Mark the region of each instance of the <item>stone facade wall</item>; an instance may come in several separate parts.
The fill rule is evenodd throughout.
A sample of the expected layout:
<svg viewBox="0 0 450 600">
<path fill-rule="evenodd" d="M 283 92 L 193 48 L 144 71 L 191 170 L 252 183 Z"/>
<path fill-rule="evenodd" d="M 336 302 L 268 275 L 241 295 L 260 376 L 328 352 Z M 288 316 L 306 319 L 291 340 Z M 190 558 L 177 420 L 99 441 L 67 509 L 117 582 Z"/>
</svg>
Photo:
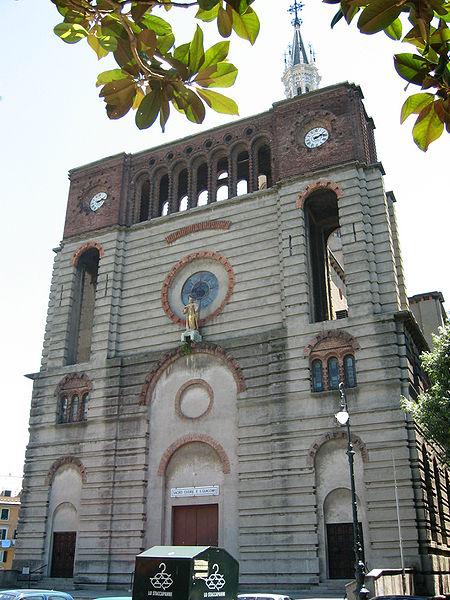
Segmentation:
<svg viewBox="0 0 450 600">
<path fill-rule="evenodd" d="M 50 556 L 56 474 L 63 468 L 78 471 L 81 483 L 75 575 L 76 584 L 126 585 L 136 554 L 148 546 L 171 542 L 170 509 L 177 504 L 167 493 L 172 486 L 219 484 L 219 542 L 240 560 L 241 586 L 269 589 L 298 589 L 327 580 L 326 525 L 348 516 L 344 505 L 335 504 L 349 492 L 343 436 L 333 417 L 339 409 L 338 391 L 312 392 L 309 352 L 319 339 L 338 340 L 354 350 L 358 386 L 347 390 L 357 457 L 357 491 L 367 559 L 371 568 L 399 568 L 392 463 L 395 455 L 403 529 L 405 562 L 428 576 L 431 589 L 437 580 L 422 558 L 431 546 L 438 552 L 433 569 L 446 570 L 444 538 L 430 546 L 427 536 L 429 519 L 424 511 L 416 431 L 399 409 L 399 394 L 409 394 L 404 324 L 394 316 L 405 307 L 405 293 L 392 204 L 383 191 L 381 168 L 374 161 L 370 127 L 356 88 L 344 84 L 275 105 L 273 110 L 253 120 L 271 134 L 275 186 L 263 190 L 135 224 L 135 178 L 152 158 L 178 154 L 188 145 L 242 132 L 242 122 L 131 157 L 115 157 L 72 172 L 65 237 L 56 255 L 41 372 L 35 375 L 16 565 L 48 563 Z M 344 319 L 313 323 L 311 304 L 311 273 L 303 201 L 313 189 L 336 190 L 349 315 Z M 201 328 L 203 340 L 188 357 L 179 350 L 183 325 L 167 313 L 172 298 L 162 292 L 172 273 L 203 267 L 218 260 L 218 278 L 225 292 L 223 304 Z M 82 248 L 101 248 L 89 363 L 67 365 L 76 258 Z M 58 384 L 70 373 L 82 373 L 91 386 L 86 421 L 57 425 Z M 315 154 L 298 145 L 298 131 L 333 111 L 335 141 Z M 187 419 L 177 403 L 185 387 L 201 380 L 213 404 L 198 417 Z M 99 191 L 95 178 L 109 171 L 110 199 L 96 214 L 78 217 L 81 190 Z M 187 472 L 191 463 L 201 466 L 208 481 Z M 227 227 L 204 227 L 205 223 L 227 223 Z"/>
</svg>

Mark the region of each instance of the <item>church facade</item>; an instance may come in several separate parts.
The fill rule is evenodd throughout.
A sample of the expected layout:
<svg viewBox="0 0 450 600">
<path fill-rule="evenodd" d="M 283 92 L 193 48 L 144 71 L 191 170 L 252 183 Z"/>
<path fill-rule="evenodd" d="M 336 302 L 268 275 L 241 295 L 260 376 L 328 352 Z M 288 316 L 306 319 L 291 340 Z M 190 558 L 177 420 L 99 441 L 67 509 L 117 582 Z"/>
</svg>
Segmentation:
<svg viewBox="0 0 450 600">
<path fill-rule="evenodd" d="M 137 553 L 156 544 L 220 545 L 240 561 L 240 584 L 248 589 L 299 590 L 333 579 L 353 578 L 352 519 L 345 432 L 333 417 L 340 407 L 338 385 L 344 382 L 352 420 L 358 510 L 368 568 L 400 568 L 393 466 L 395 458 L 405 566 L 416 570 L 417 584 L 430 593 L 449 593 L 449 474 L 398 404 L 401 395 L 414 397 L 426 384 L 417 357 L 427 344 L 408 307 L 394 209 L 395 196 L 383 188 L 383 169 L 376 157 L 372 120 L 366 115 L 359 87 L 344 83 L 277 102 L 268 112 L 140 153 L 112 156 L 72 171 L 64 236 L 56 251 L 41 369 L 35 374 L 15 567 L 45 565 L 49 577 L 73 577 L 75 585 L 127 585 Z M 196 340 L 183 336 L 189 297 L 196 302 Z"/>
</svg>

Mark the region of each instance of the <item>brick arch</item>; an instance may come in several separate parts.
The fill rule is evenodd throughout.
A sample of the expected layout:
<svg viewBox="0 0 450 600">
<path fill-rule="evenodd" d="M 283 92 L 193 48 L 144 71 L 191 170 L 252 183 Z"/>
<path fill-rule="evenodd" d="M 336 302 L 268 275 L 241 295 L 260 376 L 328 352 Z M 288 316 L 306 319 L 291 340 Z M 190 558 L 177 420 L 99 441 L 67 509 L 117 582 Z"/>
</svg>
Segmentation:
<svg viewBox="0 0 450 600">
<path fill-rule="evenodd" d="M 55 391 L 55 395 L 59 395 L 60 393 L 65 391 L 76 392 L 86 392 L 92 390 L 92 383 L 88 376 L 83 372 L 81 373 L 71 373 L 67 375 L 60 381 L 56 387 Z"/>
<path fill-rule="evenodd" d="M 314 357 L 321 358 L 328 354 L 331 350 L 335 356 L 337 349 L 339 354 L 350 352 L 354 352 L 359 349 L 360 346 L 355 338 L 347 332 L 343 330 L 330 330 L 320 333 L 316 336 L 313 339 L 304 349 L 304 355 L 311 358 Z"/>
<path fill-rule="evenodd" d="M 212 448 L 217 453 L 222 465 L 222 470 L 224 474 L 230 474 L 230 462 L 226 452 L 221 444 L 219 443 L 210 436 L 203 434 L 187 434 L 177 440 L 168 447 L 163 454 L 158 467 L 157 474 L 161 476 L 165 474 L 166 469 L 173 455 L 178 449 L 187 444 L 198 442 L 206 444 Z"/>
<path fill-rule="evenodd" d="M 338 199 L 343 196 L 343 191 L 337 184 L 330 181 L 320 180 L 311 184 L 307 185 L 303 192 L 299 196 L 296 203 L 296 208 L 302 209 L 307 198 L 314 192 L 320 190 L 327 190 L 331 191 L 335 193 Z"/>
<path fill-rule="evenodd" d="M 340 439 L 347 439 L 347 433 L 340 431 L 331 431 L 333 432 L 328 432 L 316 440 L 309 448 L 307 456 L 307 467 L 313 467 L 316 455 L 322 445 L 331 440 Z M 360 451 L 363 462 L 366 463 L 369 461 L 369 454 L 366 446 L 359 436 L 353 434 L 351 438 L 354 447 Z"/>
<path fill-rule="evenodd" d="M 192 345 L 191 352 L 195 354 L 206 354 L 217 358 L 227 365 L 232 374 L 236 384 L 238 393 L 247 389 L 242 371 L 236 360 L 229 354 L 219 347 L 213 344 L 201 343 Z M 180 347 L 165 355 L 156 365 L 151 372 L 147 375 L 139 396 L 139 405 L 145 405 L 152 394 L 158 381 L 162 374 L 171 365 L 181 357 L 185 355 Z"/>
<path fill-rule="evenodd" d="M 86 483 L 87 479 L 86 474 L 86 470 L 83 464 L 79 458 L 69 455 L 70 456 L 61 457 L 54 462 L 50 468 L 47 474 L 45 481 L 46 485 L 51 485 L 51 484 L 58 469 L 66 465 L 70 465 L 75 467 L 79 472 L 83 483 Z"/>
<path fill-rule="evenodd" d="M 91 241 L 84 244 L 77 249 L 73 255 L 71 260 L 74 267 L 77 267 L 80 258 L 82 254 L 91 249 L 96 249 L 99 253 L 100 258 L 104 256 L 104 250 L 102 246 L 99 242 L 95 241 Z"/>
</svg>

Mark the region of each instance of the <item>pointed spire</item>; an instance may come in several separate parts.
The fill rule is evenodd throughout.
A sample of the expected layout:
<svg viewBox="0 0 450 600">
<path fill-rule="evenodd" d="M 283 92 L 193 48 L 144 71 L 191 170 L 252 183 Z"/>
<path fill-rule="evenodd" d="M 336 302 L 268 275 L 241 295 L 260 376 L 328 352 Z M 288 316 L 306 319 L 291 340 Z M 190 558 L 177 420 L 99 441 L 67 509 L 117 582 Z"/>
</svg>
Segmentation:
<svg viewBox="0 0 450 600">
<path fill-rule="evenodd" d="M 304 5 L 300 0 L 293 0 L 293 4 L 289 7 L 288 11 L 293 17 L 291 22 L 294 28 L 294 35 L 292 44 L 289 48 L 287 58 L 285 54 L 285 68 L 282 79 L 285 87 L 286 98 L 291 98 L 297 95 L 317 89 L 320 81 L 320 77 L 315 62 L 315 57 L 310 44 L 309 47 L 309 57 L 304 44 L 300 29 L 302 21 L 299 15 Z"/>
</svg>

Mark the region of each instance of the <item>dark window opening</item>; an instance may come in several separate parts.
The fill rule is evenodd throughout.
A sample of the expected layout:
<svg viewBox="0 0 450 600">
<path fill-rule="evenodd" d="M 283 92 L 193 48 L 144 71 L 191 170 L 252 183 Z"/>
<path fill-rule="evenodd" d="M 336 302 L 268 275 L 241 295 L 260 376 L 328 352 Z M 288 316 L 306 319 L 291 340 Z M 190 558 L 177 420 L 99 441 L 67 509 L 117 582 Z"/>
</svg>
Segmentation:
<svg viewBox="0 0 450 600">
<path fill-rule="evenodd" d="M 179 174 L 178 178 L 177 195 L 177 207 L 180 211 L 188 209 L 188 173 L 187 169 L 183 169 Z"/>
<path fill-rule="evenodd" d="M 89 393 L 87 392 L 80 394 L 77 392 L 70 394 L 64 394 L 60 396 L 57 420 L 58 424 L 82 422 L 86 420 L 87 416 L 87 406 L 89 397 Z"/>
<path fill-rule="evenodd" d="M 345 273 L 342 243 L 339 226 L 338 208 L 336 195 L 332 192 L 319 191 L 310 196 L 305 205 L 305 221 L 307 241 L 309 248 L 309 263 L 311 294 L 311 315 L 314 322 L 336 319 L 345 315 L 348 308 L 346 294 Z"/>
<path fill-rule="evenodd" d="M 355 360 L 352 355 L 346 355 L 344 358 L 344 370 L 345 386 L 348 388 L 356 387 L 356 375 Z"/>
<path fill-rule="evenodd" d="M 260 147 L 257 152 L 257 173 L 258 189 L 264 189 L 268 188 L 272 186 L 271 163 L 271 156 L 270 147 L 265 144 Z"/>
<path fill-rule="evenodd" d="M 161 177 L 159 184 L 159 208 L 158 215 L 160 216 L 167 215 L 169 211 L 169 178 L 167 173 Z"/>
<path fill-rule="evenodd" d="M 97 249 L 93 248 L 82 254 L 78 261 L 76 272 L 75 288 L 72 309 L 68 359 L 67 364 L 74 364 L 88 361 L 90 357 L 96 292 L 99 262 L 99 253 Z"/>
<path fill-rule="evenodd" d="M 334 390 L 338 389 L 339 383 L 339 366 L 337 358 L 333 357 L 328 360 L 328 384 L 330 390 Z"/>
<path fill-rule="evenodd" d="M 238 154 L 237 159 L 237 196 L 243 195 L 249 193 L 249 154 L 247 151 L 243 151 Z"/>
<path fill-rule="evenodd" d="M 312 375 L 313 391 L 318 392 L 322 392 L 324 389 L 323 375 L 323 371 L 322 362 L 319 360 L 314 360 L 312 364 Z"/>
<path fill-rule="evenodd" d="M 208 167 L 206 163 L 202 163 L 198 168 L 197 171 L 196 194 L 197 206 L 205 206 L 208 202 Z"/>
<path fill-rule="evenodd" d="M 228 199 L 229 195 L 229 181 L 228 162 L 228 158 L 224 157 L 218 161 L 217 166 L 217 185 L 216 200 L 219 201 L 223 200 Z"/>
<path fill-rule="evenodd" d="M 142 182 L 140 193 L 139 218 L 139 222 L 145 221 L 149 219 L 150 201 L 150 183 L 147 179 Z"/>
</svg>

